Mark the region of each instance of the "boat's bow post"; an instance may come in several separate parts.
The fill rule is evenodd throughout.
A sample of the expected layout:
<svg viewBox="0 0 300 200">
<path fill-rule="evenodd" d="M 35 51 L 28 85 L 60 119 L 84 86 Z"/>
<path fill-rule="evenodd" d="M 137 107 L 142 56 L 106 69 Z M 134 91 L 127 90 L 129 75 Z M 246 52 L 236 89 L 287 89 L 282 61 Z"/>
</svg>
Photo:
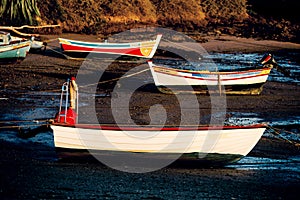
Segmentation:
<svg viewBox="0 0 300 200">
<path fill-rule="evenodd" d="M 147 61 L 147 62 L 151 72 L 152 76 L 154 80 L 155 85 L 157 86 L 161 85 L 159 83 L 159 81 L 155 72 L 154 73 L 153 62 L 150 60 Z"/>
<path fill-rule="evenodd" d="M 265 54 L 263 58 L 262 58 L 260 62 L 261 62 L 262 65 L 269 68 L 273 68 L 273 67 L 281 73 L 286 76 L 290 77 L 290 71 L 287 69 L 279 65 L 275 60 L 273 55 L 271 54 Z"/>
<path fill-rule="evenodd" d="M 154 55 L 158 47 L 162 37 L 162 34 L 158 34 L 156 38 L 156 40 L 155 45 L 154 45 L 150 54 L 148 57 L 148 58 L 152 58 Z"/>
<path fill-rule="evenodd" d="M 75 77 L 72 77 L 70 81 L 70 85 L 69 83 L 70 87 L 69 86 L 70 94 L 70 108 L 75 110 L 77 106 L 76 102 L 77 90 L 78 90 L 77 85 L 75 81 Z"/>
<path fill-rule="evenodd" d="M 70 92 L 70 109 L 74 110 L 76 114 L 77 112 L 78 114 L 78 87 L 76 83 L 76 78 L 74 77 L 72 77 L 70 83 L 70 88 L 69 86 Z M 78 123 L 78 117 L 76 117 L 76 123 Z"/>
<path fill-rule="evenodd" d="M 273 55 L 269 53 L 266 53 L 260 61 L 261 64 L 266 67 L 273 68 L 273 66 L 274 66 L 278 65 L 276 61 L 275 60 Z"/>
</svg>

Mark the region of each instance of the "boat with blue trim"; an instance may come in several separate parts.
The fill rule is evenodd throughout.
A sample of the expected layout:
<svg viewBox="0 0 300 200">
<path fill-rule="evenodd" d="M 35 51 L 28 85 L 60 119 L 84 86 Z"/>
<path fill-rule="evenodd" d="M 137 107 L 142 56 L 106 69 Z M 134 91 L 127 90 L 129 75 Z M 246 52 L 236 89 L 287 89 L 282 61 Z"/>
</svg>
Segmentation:
<svg viewBox="0 0 300 200">
<path fill-rule="evenodd" d="M 1 62 L 12 61 L 17 61 L 25 59 L 25 58 L 28 53 L 30 49 L 31 42 L 32 41 L 21 38 L 13 37 L 9 34 L 11 33 L 4 32 L 0 32 L 0 60 Z"/>
<path fill-rule="evenodd" d="M 150 68 L 155 84 L 161 92 L 166 93 L 175 93 L 186 92 L 189 90 L 194 93 L 202 93 L 206 94 L 211 93 L 241 94 L 248 95 L 258 95 L 263 91 L 263 86 L 267 80 L 271 70 L 274 67 L 278 65 L 271 54 L 266 54 L 260 61 L 263 66 L 255 68 L 240 70 L 216 71 L 211 71 L 205 70 L 201 71 L 177 69 L 171 66 L 160 66 L 156 65 L 151 61 L 147 61 Z"/>
<path fill-rule="evenodd" d="M 62 38 L 59 38 L 59 42 L 62 50 L 64 54 L 73 55 L 76 57 L 80 57 L 85 56 L 90 53 L 97 54 L 115 55 L 135 57 L 144 58 L 151 58 L 153 57 L 160 42 L 162 35 L 157 35 L 155 40 L 142 41 L 136 42 L 125 43 L 95 42 L 87 42 Z"/>
</svg>

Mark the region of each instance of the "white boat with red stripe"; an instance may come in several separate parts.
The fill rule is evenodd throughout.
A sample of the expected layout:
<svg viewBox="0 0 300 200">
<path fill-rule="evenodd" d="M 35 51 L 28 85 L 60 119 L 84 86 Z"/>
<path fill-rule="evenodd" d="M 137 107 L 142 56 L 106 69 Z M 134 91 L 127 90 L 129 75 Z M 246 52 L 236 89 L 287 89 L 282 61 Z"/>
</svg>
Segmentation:
<svg viewBox="0 0 300 200">
<path fill-rule="evenodd" d="M 263 85 L 267 80 L 271 70 L 276 63 L 272 55 L 267 53 L 261 61 L 262 67 L 249 69 L 245 70 L 235 71 L 205 71 L 185 70 L 173 68 L 169 66 L 160 66 L 156 65 L 151 61 L 147 61 L 150 68 L 155 84 L 162 92 L 167 93 L 171 91 L 165 88 L 169 88 L 176 90 L 176 86 L 178 86 L 178 91 L 183 91 L 184 86 L 195 86 L 195 93 L 202 93 L 200 92 L 208 93 L 208 86 L 210 90 L 209 92 L 213 92 L 210 86 L 218 86 L 216 90 L 223 89 L 220 87 L 223 87 L 225 93 L 230 94 L 248 94 L 257 95 L 261 93 L 263 88 Z M 221 90 L 216 92 L 222 92 Z"/>
<path fill-rule="evenodd" d="M 202 125 L 195 125 L 175 127 L 160 125 L 155 126 L 115 124 L 106 125 L 92 124 L 83 124 L 78 121 L 78 89 L 74 78 L 63 85 L 59 111 L 51 126 L 54 136 L 54 143 L 57 151 L 61 157 L 70 156 L 87 155 L 91 150 L 93 154 L 106 155 L 121 155 L 124 153 L 129 153 L 153 157 L 156 156 L 167 159 L 172 155 L 177 155 L 179 159 L 185 159 L 201 161 L 211 163 L 225 164 L 236 161 L 247 155 L 254 147 L 260 139 L 266 128 L 266 124 L 240 125 Z"/>
</svg>

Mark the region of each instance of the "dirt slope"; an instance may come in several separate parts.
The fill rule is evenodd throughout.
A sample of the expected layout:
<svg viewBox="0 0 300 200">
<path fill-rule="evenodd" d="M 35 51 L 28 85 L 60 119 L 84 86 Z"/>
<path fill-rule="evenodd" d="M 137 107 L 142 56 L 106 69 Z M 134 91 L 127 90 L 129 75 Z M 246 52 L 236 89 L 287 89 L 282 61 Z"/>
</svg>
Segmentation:
<svg viewBox="0 0 300 200">
<path fill-rule="evenodd" d="M 224 20 L 239 21 L 246 19 L 248 16 L 246 8 L 246 0 L 223 0 L 219 1 L 215 0 L 210 1 L 204 0 L 120 0 L 116 1 L 100 0 L 41 0 L 39 5 L 42 15 L 42 23 L 61 23 L 63 31 L 91 33 L 111 33 L 135 27 L 142 27 L 146 25 L 151 25 L 169 27 L 186 31 L 192 31 L 196 30 L 200 27 L 206 26 L 209 21 L 220 22 Z"/>
<path fill-rule="evenodd" d="M 39 24 L 60 24 L 62 28 L 54 30 L 57 32 L 69 32 L 76 33 L 95 34 L 105 36 L 133 28 L 151 26 L 158 26 L 168 28 L 186 33 L 198 34 L 197 38 L 203 34 L 227 34 L 237 36 L 286 41 L 300 42 L 300 25 L 296 0 L 268 0 L 264 1 L 254 0 L 39 0 L 38 4 L 41 14 L 41 19 L 35 22 Z M 0 19 L 3 25 L 15 25 L 8 18 Z M 45 34 L 53 29 L 49 30 L 43 30 Z"/>
</svg>

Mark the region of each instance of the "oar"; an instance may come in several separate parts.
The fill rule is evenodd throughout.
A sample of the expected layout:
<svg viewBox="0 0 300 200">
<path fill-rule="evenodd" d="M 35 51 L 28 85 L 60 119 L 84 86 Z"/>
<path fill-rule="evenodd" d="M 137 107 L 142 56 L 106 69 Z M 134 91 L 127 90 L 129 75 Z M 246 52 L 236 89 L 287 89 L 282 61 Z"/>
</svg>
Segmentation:
<svg viewBox="0 0 300 200">
<path fill-rule="evenodd" d="M 274 67 L 275 69 L 284 75 L 288 77 L 292 77 L 291 76 L 290 70 L 287 69 L 277 64 L 275 64 Z"/>
<path fill-rule="evenodd" d="M 32 138 L 33 137 L 40 133 L 51 130 L 49 125 L 50 121 L 49 119 L 37 119 L 33 120 L 20 120 L 4 121 L 0 121 L 0 130 L 7 130 L 14 129 L 18 129 L 18 132 L 17 137 L 24 139 Z M 27 123 L 23 125 L 17 125 L 17 123 Z M 27 124 L 30 122 L 35 123 L 33 124 Z"/>
<path fill-rule="evenodd" d="M 36 136 L 36 135 L 41 133 L 47 131 L 51 130 L 49 125 L 48 124 L 44 124 L 44 125 L 39 126 L 35 128 L 31 129 L 30 128 L 26 130 L 19 128 L 19 131 L 17 135 L 18 137 L 24 139 L 28 139 Z"/>
</svg>

